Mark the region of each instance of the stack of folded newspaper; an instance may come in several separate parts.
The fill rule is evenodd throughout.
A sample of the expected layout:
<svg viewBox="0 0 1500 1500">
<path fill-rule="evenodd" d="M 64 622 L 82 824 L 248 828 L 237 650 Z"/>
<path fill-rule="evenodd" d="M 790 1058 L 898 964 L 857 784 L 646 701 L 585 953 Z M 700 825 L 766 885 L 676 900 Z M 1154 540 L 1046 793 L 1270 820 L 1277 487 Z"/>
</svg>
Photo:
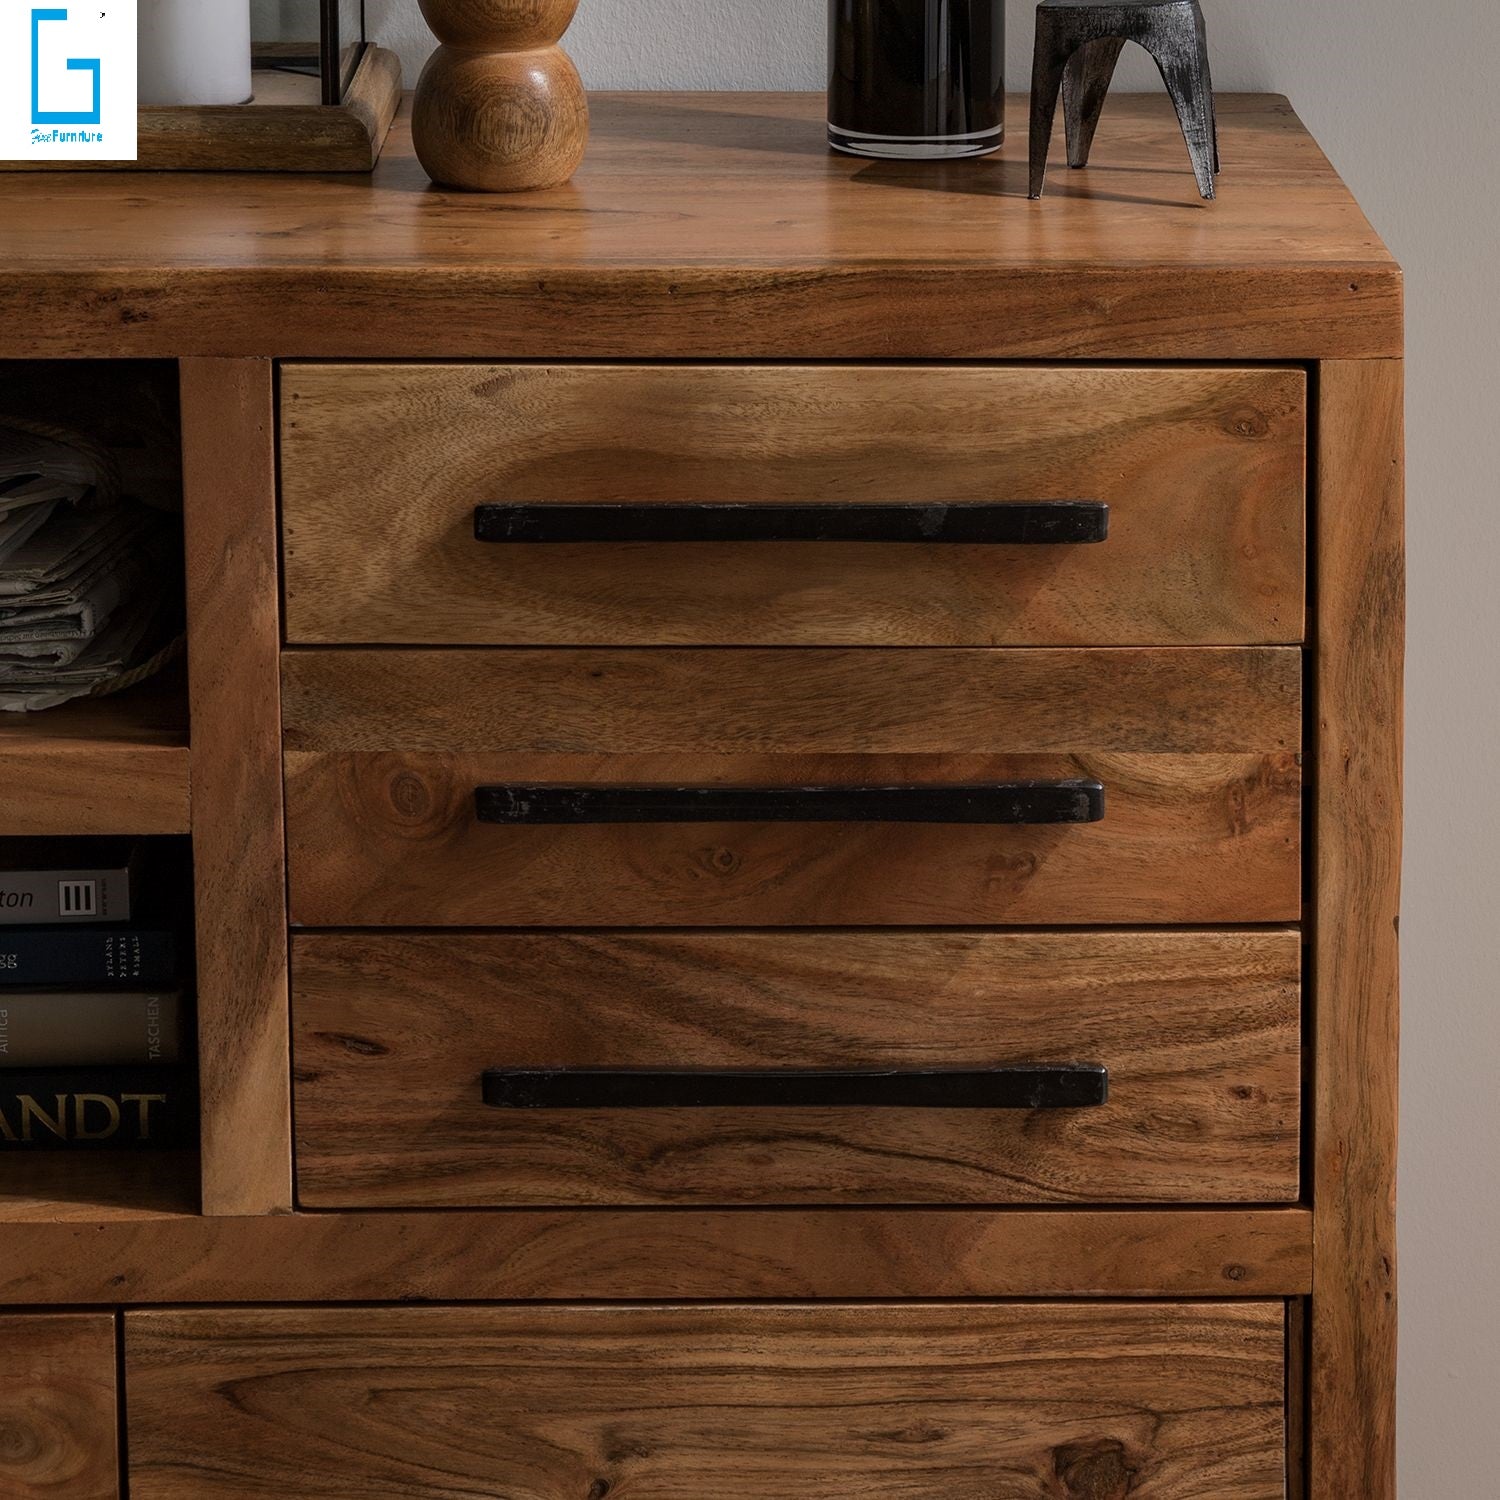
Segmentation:
<svg viewBox="0 0 1500 1500">
<path fill-rule="evenodd" d="M 107 452 L 83 437 L 8 423 L 0 416 L 0 710 L 28 711 L 117 690 L 146 676 L 166 659 L 180 631 L 181 605 L 179 528 L 172 516 L 116 493 L 118 482 Z"/>
</svg>

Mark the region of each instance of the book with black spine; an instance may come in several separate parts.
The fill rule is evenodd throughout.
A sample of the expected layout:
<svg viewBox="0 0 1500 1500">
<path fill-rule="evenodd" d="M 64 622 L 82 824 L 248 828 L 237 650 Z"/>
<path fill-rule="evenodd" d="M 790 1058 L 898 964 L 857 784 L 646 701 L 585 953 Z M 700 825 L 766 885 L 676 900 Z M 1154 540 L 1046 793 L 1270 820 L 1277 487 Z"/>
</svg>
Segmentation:
<svg viewBox="0 0 1500 1500">
<path fill-rule="evenodd" d="M 0 1069 L 42 1069 L 68 1067 L 174 1063 L 181 1060 L 183 1011 L 180 992 L 106 992 L 83 993 L 0 990 Z"/>
<path fill-rule="evenodd" d="M 183 1068 L 90 1068 L 40 1071 L 0 1070 L 0 1152 L 88 1149 L 162 1149 L 197 1144 L 197 1083 L 191 1071 Z"/>
<path fill-rule="evenodd" d="M 0 988 L 74 987 L 79 989 L 171 987 L 179 978 L 179 944 L 176 932 L 165 926 L 137 927 L 80 926 L 26 927 L 0 926 Z"/>
</svg>

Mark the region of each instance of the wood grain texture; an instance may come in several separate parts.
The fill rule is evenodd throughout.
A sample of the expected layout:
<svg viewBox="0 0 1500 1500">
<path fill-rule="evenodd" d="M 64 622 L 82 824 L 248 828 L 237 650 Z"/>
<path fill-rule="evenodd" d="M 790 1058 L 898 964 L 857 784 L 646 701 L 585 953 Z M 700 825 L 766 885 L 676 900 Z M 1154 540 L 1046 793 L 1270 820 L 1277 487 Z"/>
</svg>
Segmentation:
<svg viewBox="0 0 1500 1500">
<path fill-rule="evenodd" d="M 298 1200 L 303 1207 L 436 1207 L 538 1204 L 1273 1202 L 1295 1200 L 1299 1188 L 1300 936 L 1281 933 L 829 933 L 461 935 L 381 934 L 298 935 L 292 944 Z M 1109 1067 L 1107 1106 L 1059 1112 L 868 1109 L 500 1111 L 481 1104 L 480 1075 L 488 1067 L 888 1068 L 983 1067 L 1043 1061 L 1091 1061 Z"/>
<path fill-rule="evenodd" d="M 514 650 L 286 651 L 282 658 L 285 743 L 289 751 L 487 753 L 575 755 L 1067 754 L 1092 750 L 1180 755 L 1295 751 L 1300 743 L 1301 658 L 1295 650 L 1228 648 L 1186 651 L 1049 649 L 1003 650 Z"/>
<path fill-rule="evenodd" d="M 126 1362 L 131 1401 L 130 1488 L 133 1500 L 262 1500 L 360 1495 L 363 1500 L 435 1500 L 461 1492 L 556 1500 L 618 1493 L 687 1500 L 730 1490 L 751 1500 L 845 1500 L 848 1496 L 1022 1500 L 1045 1494 L 1080 1500 L 1135 1493 L 1158 1500 L 1280 1500 L 1284 1493 L 1283 1308 L 1280 1303 L 1210 1304 L 748 1307 L 150 1311 L 126 1314 Z"/>
<path fill-rule="evenodd" d="M 125 1152 L 81 1151 L 7 1155 L 0 1178 L 0 1255 L 6 1253 L 5 1226 L 65 1222 L 95 1224 L 130 1220 L 153 1221 L 167 1215 L 197 1213 L 200 1197 L 200 1163 L 196 1152 L 174 1151 Z"/>
<path fill-rule="evenodd" d="M 686 1209 L 309 1213 L 236 1219 L 175 1215 L 133 1224 L 109 1221 L 25 1225 L 24 1232 L 0 1227 L 0 1302 L 14 1306 L 227 1303 L 544 1300 L 1027 1297 L 1281 1297 L 1305 1295 L 1311 1287 L 1311 1213 L 1304 1209 L 1069 1209 L 737 1209 L 713 1211 Z"/>
<path fill-rule="evenodd" d="M 0 1492 L 9 1500 L 119 1500 L 115 1317 L 107 1312 L 32 1314 L 0 1313 Z"/>
<path fill-rule="evenodd" d="M 352 116 L 362 129 L 366 144 L 362 164 L 357 168 L 353 167 L 354 153 L 350 153 L 351 170 L 371 171 L 379 159 L 404 99 L 402 87 L 403 66 L 399 54 L 366 43 L 362 57 L 339 108 L 346 114 Z"/>
<path fill-rule="evenodd" d="M 582 79 L 569 56 L 557 45 L 526 52 L 484 51 L 442 45 L 427 59 L 412 106 L 413 146 L 424 169 L 438 186 L 495 193 L 523 192 L 557 187 L 573 177 L 588 141 L 588 102 Z"/>
<path fill-rule="evenodd" d="M 423 67 L 413 105 L 413 146 L 425 170 L 437 183 L 489 192 L 511 192 L 554 187 L 566 182 L 578 167 L 588 139 L 588 100 L 576 67 L 558 44 L 572 21 L 578 0 L 422 0 L 422 13 L 441 44 Z"/>
<path fill-rule="evenodd" d="M 402 66 L 397 54 L 371 45 L 366 49 L 342 105 L 324 106 L 319 79 L 276 71 L 257 71 L 254 75 L 255 99 L 246 105 L 146 107 L 137 110 L 137 158 L 132 161 L 0 161 L 0 172 L 138 172 L 143 171 L 326 172 L 369 172 L 374 165 L 402 97 Z"/>
<path fill-rule="evenodd" d="M 268 361 L 185 360 L 181 368 L 192 748 L 192 770 L 204 1211 L 213 1215 L 282 1212 L 292 1206 L 284 863 L 277 658 L 279 633 L 272 371 Z"/>
<path fill-rule="evenodd" d="M 282 381 L 282 460 L 288 637 L 293 643 L 507 644 L 1080 645 L 1298 642 L 1302 637 L 1306 380 L 1300 369 L 508 366 L 291 366 Z M 930 502 L 1099 500 L 1111 506 L 1109 541 L 1083 547 L 751 544 L 503 546 L 474 540 L 473 509 L 484 502 Z"/>
<path fill-rule="evenodd" d="M 1133 925 L 1286 923 L 1300 918 L 1300 756 L 1285 751 L 1258 755 L 815 756 L 432 755 L 396 753 L 287 755 L 290 906 L 293 922 L 306 926 L 749 926 L 1063 924 Z M 475 820 L 474 789 L 493 784 L 798 786 L 963 784 L 1096 777 L 1105 785 L 1109 811 L 1096 825 L 1039 828 L 947 825 L 740 823 L 494 827 Z"/>
<path fill-rule="evenodd" d="M 576 13 L 579 0 L 421 0 L 422 15 L 440 44 L 479 49 L 502 46 L 512 51 L 526 51 L 555 44 L 564 36 Z"/>
<path fill-rule="evenodd" d="M 1304 1500 L 1308 1497 L 1307 1470 L 1308 1403 L 1307 1398 L 1307 1337 L 1309 1322 L 1309 1300 L 1298 1298 L 1287 1303 L 1287 1500 Z"/>
<path fill-rule="evenodd" d="M 188 833 L 190 826 L 190 782 L 186 689 L 181 671 L 170 668 L 162 677 L 113 697 L 78 701 L 35 715 L 0 715 L 0 833 L 7 835 L 134 835 Z"/>
<path fill-rule="evenodd" d="M 1310 1485 L 1313 1496 L 1357 1494 L 1367 1500 L 1394 1500 L 1396 1343 L 1395 1200 L 1399 1025 L 1399 963 L 1404 603 L 1404 492 L 1403 369 L 1398 361 L 1365 365 L 1327 364 L 1320 370 L 1316 774 L 1314 797 L 1317 860 L 1313 944 L 1316 980 L 1314 1158 L 1317 1258 L 1312 1312 Z"/>
<path fill-rule="evenodd" d="M 1067 175 L 1040 204 L 1026 203 L 1026 165 L 1019 152 L 952 166 L 868 162 L 827 152 L 824 95 L 727 94 L 595 96 L 590 153 L 569 185 L 505 202 L 431 190 L 399 116 L 375 174 L 334 181 L 19 173 L 0 180 L 0 357 L 139 354 L 359 358 L 1135 359 L 1296 360 L 1399 355 L 1403 298 L 1398 268 L 1283 98 L 1220 95 L 1225 175 L 1217 204 L 1199 202 L 1169 102 L 1158 95 L 1116 96 L 1089 169 Z"/>
<path fill-rule="evenodd" d="M 303 653 L 286 655 L 288 737 L 286 765 L 291 911 L 298 925 L 705 926 L 1250 923 L 1300 919 L 1299 656 L 1287 649 L 1249 651 L 1098 652 L 572 652 L 341 653 L 312 660 L 310 688 L 299 687 Z M 473 790 L 490 783 L 738 785 L 934 784 L 1095 776 L 1106 785 L 1107 815 L 1096 825 L 1047 828 L 869 824 L 690 824 L 497 827 L 476 822 Z M 1078 691 L 1063 704 L 1047 680 L 1069 681 L 1076 665 Z"/>
</svg>

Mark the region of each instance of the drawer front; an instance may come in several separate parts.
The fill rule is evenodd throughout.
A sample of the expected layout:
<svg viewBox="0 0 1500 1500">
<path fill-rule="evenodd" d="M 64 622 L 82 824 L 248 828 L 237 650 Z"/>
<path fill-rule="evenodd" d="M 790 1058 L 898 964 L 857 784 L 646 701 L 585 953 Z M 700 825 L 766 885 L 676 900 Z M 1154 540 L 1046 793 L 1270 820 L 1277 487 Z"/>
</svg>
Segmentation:
<svg viewBox="0 0 1500 1500">
<path fill-rule="evenodd" d="M 1301 370 L 1210 368 L 631 367 L 290 365 L 282 374 L 282 468 L 288 640 L 306 644 L 1060 645 L 1290 643 L 1302 638 L 1307 381 Z M 1082 501 L 1109 506 L 1108 541 L 1095 544 L 885 544 L 860 541 L 707 540 L 611 543 L 585 525 L 561 546 L 477 541 L 476 507 L 610 504 L 639 508 L 696 505 L 911 505 Z"/>
<path fill-rule="evenodd" d="M 1281 647 L 1169 651 L 702 651 L 288 652 L 283 668 L 291 919 L 304 926 L 715 926 L 1276 923 L 1300 918 L 1300 652 Z M 621 823 L 620 788 L 648 788 L 646 821 Z M 1060 805 L 1080 784 L 1090 787 L 1088 807 Z M 974 787 L 978 812 L 953 811 Z M 1042 784 L 1013 803 L 1017 783 Z"/>
<path fill-rule="evenodd" d="M 1285 1491 L 1284 1304 L 1254 1303 L 902 1306 L 421 1308 L 147 1311 L 125 1314 L 131 1500 L 447 1500 L 457 1495 L 513 1500 L 598 1500 L 613 1494 L 680 1500 L 731 1493 L 749 1500 L 928 1500 L 1140 1496 L 1158 1500 L 1282 1500 Z"/>
<path fill-rule="evenodd" d="M 1299 1187 L 1300 935 L 1286 930 L 1254 933 L 858 932 L 803 933 L 303 934 L 292 943 L 298 1201 L 310 1208 L 686 1204 L 1274 1202 L 1295 1200 Z M 1107 1101 L 1080 1104 L 1051 1068 L 1080 1062 L 1107 1070 Z M 489 1071 L 498 1105 L 483 1099 Z"/>
<path fill-rule="evenodd" d="M 119 1493 L 115 1318 L 111 1312 L 0 1315 L 0 1495 L 7 1500 L 117 1500 Z"/>
</svg>

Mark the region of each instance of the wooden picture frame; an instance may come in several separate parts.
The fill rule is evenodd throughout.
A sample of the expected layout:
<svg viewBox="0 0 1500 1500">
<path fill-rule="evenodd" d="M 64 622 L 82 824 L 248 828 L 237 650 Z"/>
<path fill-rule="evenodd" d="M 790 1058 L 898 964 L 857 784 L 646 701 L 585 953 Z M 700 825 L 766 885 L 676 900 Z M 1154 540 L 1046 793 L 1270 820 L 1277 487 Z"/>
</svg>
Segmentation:
<svg viewBox="0 0 1500 1500">
<path fill-rule="evenodd" d="M 367 44 L 339 104 L 322 103 L 322 79 L 264 67 L 253 74 L 255 93 L 251 102 L 243 105 L 150 107 L 137 110 L 138 153 L 135 161 L 0 161 L 0 172 L 73 171 L 223 171 L 281 173 L 355 173 L 374 169 L 402 97 L 402 66 L 396 53 Z"/>
</svg>

